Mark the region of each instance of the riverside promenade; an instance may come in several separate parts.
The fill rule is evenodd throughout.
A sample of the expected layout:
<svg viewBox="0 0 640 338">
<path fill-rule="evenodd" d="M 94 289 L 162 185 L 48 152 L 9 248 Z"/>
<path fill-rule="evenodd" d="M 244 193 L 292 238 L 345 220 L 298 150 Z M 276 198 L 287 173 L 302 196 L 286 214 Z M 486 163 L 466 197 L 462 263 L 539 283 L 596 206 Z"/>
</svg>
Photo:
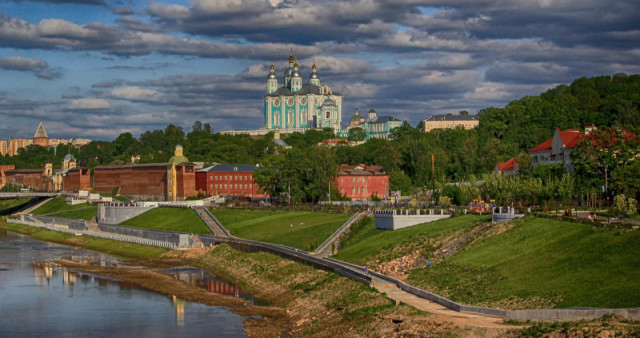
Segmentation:
<svg viewBox="0 0 640 338">
<path fill-rule="evenodd" d="M 379 290 L 397 305 L 406 304 L 427 312 L 436 314 L 457 324 L 489 328 L 513 328 L 502 323 L 504 319 L 551 321 L 566 321 L 595 319 L 610 314 L 633 320 L 640 320 L 640 308 L 603 309 L 598 308 L 510 310 L 505 310 L 472 306 L 457 303 L 443 297 L 414 287 L 392 277 L 375 272 L 356 265 L 326 257 L 318 252 L 311 253 L 282 245 L 241 239 L 231 235 L 207 209 L 196 210 L 215 235 L 195 235 L 176 232 L 152 230 L 121 226 L 94 224 L 92 231 L 81 230 L 88 222 L 70 219 L 58 218 L 53 219 L 46 216 L 22 215 L 19 220 L 8 220 L 10 222 L 42 227 L 57 231 L 86 234 L 86 235 L 127 241 L 136 236 L 153 237 L 151 241 L 146 240 L 134 241 L 141 244 L 152 245 L 173 249 L 208 246 L 226 243 L 238 250 L 249 252 L 266 251 L 305 264 L 336 273 Z M 362 215 L 357 214 L 330 237 L 339 238 L 338 233 L 342 233 Z M 116 232 L 121 236 L 111 236 Z"/>
</svg>

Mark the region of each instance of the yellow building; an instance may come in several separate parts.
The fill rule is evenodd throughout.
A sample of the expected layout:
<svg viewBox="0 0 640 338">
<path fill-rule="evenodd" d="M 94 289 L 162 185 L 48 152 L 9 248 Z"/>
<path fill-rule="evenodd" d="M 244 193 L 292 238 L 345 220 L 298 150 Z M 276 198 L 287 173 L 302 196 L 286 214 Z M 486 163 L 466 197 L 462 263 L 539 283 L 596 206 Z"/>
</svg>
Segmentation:
<svg viewBox="0 0 640 338">
<path fill-rule="evenodd" d="M 47 147 L 54 147 L 54 148 L 60 144 L 70 144 L 77 148 L 78 148 L 91 142 L 93 140 L 87 139 L 61 139 L 49 138 L 42 122 L 41 121 L 32 139 L 11 139 L 7 142 L 3 140 L 0 140 L 0 154 L 4 155 L 8 153 L 10 157 L 18 154 L 19 149 L 24 148 L 30 145 L 34 144 Z M 4 143 L 4 149 L 3 146 L 3 141 Z"/>
<path fill-rule="evenodd" d="M 5 156 L 7 154 L 8 150 L 8 148 L 7 141 L 3 140 L 0 140 L 0 156 Z"/>
<path fill-rule="evenodd" d="M 423 121 L 423 132 L 429 132 L 435 129 L 454 129 L 458 127 L 462 127 L 465 129 L 472 129 L 478 127 L 479 123 L 478 115 L 433 115 Z"/>
</svg>

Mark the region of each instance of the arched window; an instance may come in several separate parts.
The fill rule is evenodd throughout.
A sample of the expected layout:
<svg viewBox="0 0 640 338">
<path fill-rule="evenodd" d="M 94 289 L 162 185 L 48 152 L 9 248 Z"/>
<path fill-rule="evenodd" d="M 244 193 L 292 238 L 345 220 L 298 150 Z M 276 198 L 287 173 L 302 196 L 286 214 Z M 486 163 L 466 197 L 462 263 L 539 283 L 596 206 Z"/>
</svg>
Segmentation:
<svg viewBox="0 0 640 338">
<path fill-rule="evenodd" d="M 330 117 L 330 112 L 328 111 L 326 111 L 326 118 L 329 119 Z"/>
</svg>

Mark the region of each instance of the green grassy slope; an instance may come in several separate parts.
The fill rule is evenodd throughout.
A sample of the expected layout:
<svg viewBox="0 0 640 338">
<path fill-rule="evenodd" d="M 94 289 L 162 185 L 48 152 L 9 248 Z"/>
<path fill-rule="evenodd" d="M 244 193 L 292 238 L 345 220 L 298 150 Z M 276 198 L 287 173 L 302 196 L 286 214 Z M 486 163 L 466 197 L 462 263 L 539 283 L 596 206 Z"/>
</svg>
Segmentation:
<svg viewBox="0 0 640 338">
<path fill-rule="evenodd" d="M 88 204 L 66 205 L 66 197 L 57 197 L 50 200 L 46 203 L 33 211 L 32 213 L 36 215 L 45 215 L 56 212 L 86 208 L 92 205 Z"/>
<path fill-rule="evenodd" d="M 421 252 L 427 252 L 433 249 L 426 240 L 456 232 L 464 232 L 490 219 L 486 216 L 466 215 L 446 219 L 397 230 L 381 230 L 375 229 L 375 223 L 371 222 L 358 231 L 351 235 L 347 242 L 343 243 L 343 247 L 334 258 L 357 264 L 363 265 L 374 260 L 386 261 L 407 254 L 405 248 L 421 249 Z"/>
<path fill-rule="evenodd" d="M 60 217 L 71 218 L 91 221 L 95 217 L 96 217 L 98 212 L 97 207 L 88 207 L 87 209 L 85 205 L 85 208 L 60 212 L 54 214 L 51 216 Z"/>
<path fill-rule="evenodd" d="M 277 210 L 252 210 L 230 209 L 217 209 L 212 211 L 215 217 L 235 236 L 242 238 L 286 245 L 305 250 L 314 250 L 353 215 L 347 214 L 324 213 Z"/>
<path fill-rule="evenodd" d="M 640 302 L 640 231 L 596 228 L 589 225 L 532 217 L 517 220 L 514 228 L 490 238 L 461 252 L 430 268 L 414 270 L 409 277 L 410 283 L 448 296 L 457 301 L 474 304 L 501 305 L 512 308 L 523 307 L 513 302 L 535 307 L 638 307 Z"/>
<path fill-rule="evenodd" d="M 31 199 L 29 198 L 21 198 L 17 199 L 14 199 L 0 200 L 0 215 L 8 214 L 12 212 L 21 206 L 28 203 Z"/>
<path fill-rule="evenodd" d="M 195 211 L 191 209 L 181 208 L 160 207 L 152 209 L 140 215 L 121 223 L 121 225 L 160 230 L 165 230 L 191 233 L 196 234 L 211 234 L 210 230 Z"/>
</svg>

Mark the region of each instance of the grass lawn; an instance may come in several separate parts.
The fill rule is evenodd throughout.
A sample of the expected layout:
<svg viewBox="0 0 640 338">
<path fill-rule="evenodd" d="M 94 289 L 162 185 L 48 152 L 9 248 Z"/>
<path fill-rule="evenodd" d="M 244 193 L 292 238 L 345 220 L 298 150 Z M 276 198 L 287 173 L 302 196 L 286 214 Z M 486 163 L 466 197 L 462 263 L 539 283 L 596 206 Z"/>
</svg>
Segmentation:
<svg viewBox="0 0 640 338">
<path fill-rule="evenodd" d="M 308 251 L 314 250 L 354 215 L 339 213 L 324 213 L 301 211 L 267 210 L 221 209 L 216 209 L 211 212 L 233 235 L 241 238 L 285 245 Z"/>
<path fill-rule="evenodd" d="M 82 208 L 86 208 L 91 206 L 91 204 L 87 204 L 67 205 L 65 197 L 57 197 L 50 200 L 46 203 L 33 211 L 32 213 L 36 215 L 47 215 L 51 213 L 63 211 L 73 210 Z"/>
<path fill-rule="evenodd" d="M 150 210 L 140 215 L 121 223 L 121 225 L 160 230 L 176 231 L 197 234 L 211 234 L 210 230 L 195 211 L 191 209 L 182 208 L 161 207 Z"/>
<path fill-rule="evenodd" d="M 414 247 L 414 252 L 418 247 L 424 251 L 431 251 L 432 247 L 421 247 L 428 244 L 427 239 L 459 231 L 467 231 L 483 222 L 490 221 L 490 216 L 465 215 L 457 217 L 440 220 L 397 230 L 380 230 L 375 228 L 375 222 L 371 222 L 352 234 L 350 238 L 344 243 L 338 254 L 333 258 L 362 265 L 376 259 L 386 261 L 409 253 L 401 249 L 392 250 L 397 247 L 404 248 Z"/>
<path fill-rule="evenodd" d="M 529 307 L 640 307 L 640 231 L 600 228 L 585 224 L 577 224 L 564 221 L 529 216 L 516 221 L 515 227 L 456 254 L 437 265 L 429 268 L 414 270 L 409 277 L 409 283 L 446 295 L 454 300 L 472 304 L 502 305 L 506 307 L 518 308 L 508 301 L 510 297 L 518 303 L 524 303 Z"/>
<path fill-rule="evenodd" d="M 91 221 L 90 220 L 97 216 L 97 207 L 85 207 L 86 208 L 67 211 L 56 213 L 52 216 L 59 217 L 71 218 L 85 220 Z"/>
<path fill-rule="evenodd" d="M 12 199 L 0 200 L 0 215 L 8 214 L 14 210 L 18 207 L 27 203 L 32 199 L 29 198 L 20 198 L 16 199 Z"/>
</svg>

